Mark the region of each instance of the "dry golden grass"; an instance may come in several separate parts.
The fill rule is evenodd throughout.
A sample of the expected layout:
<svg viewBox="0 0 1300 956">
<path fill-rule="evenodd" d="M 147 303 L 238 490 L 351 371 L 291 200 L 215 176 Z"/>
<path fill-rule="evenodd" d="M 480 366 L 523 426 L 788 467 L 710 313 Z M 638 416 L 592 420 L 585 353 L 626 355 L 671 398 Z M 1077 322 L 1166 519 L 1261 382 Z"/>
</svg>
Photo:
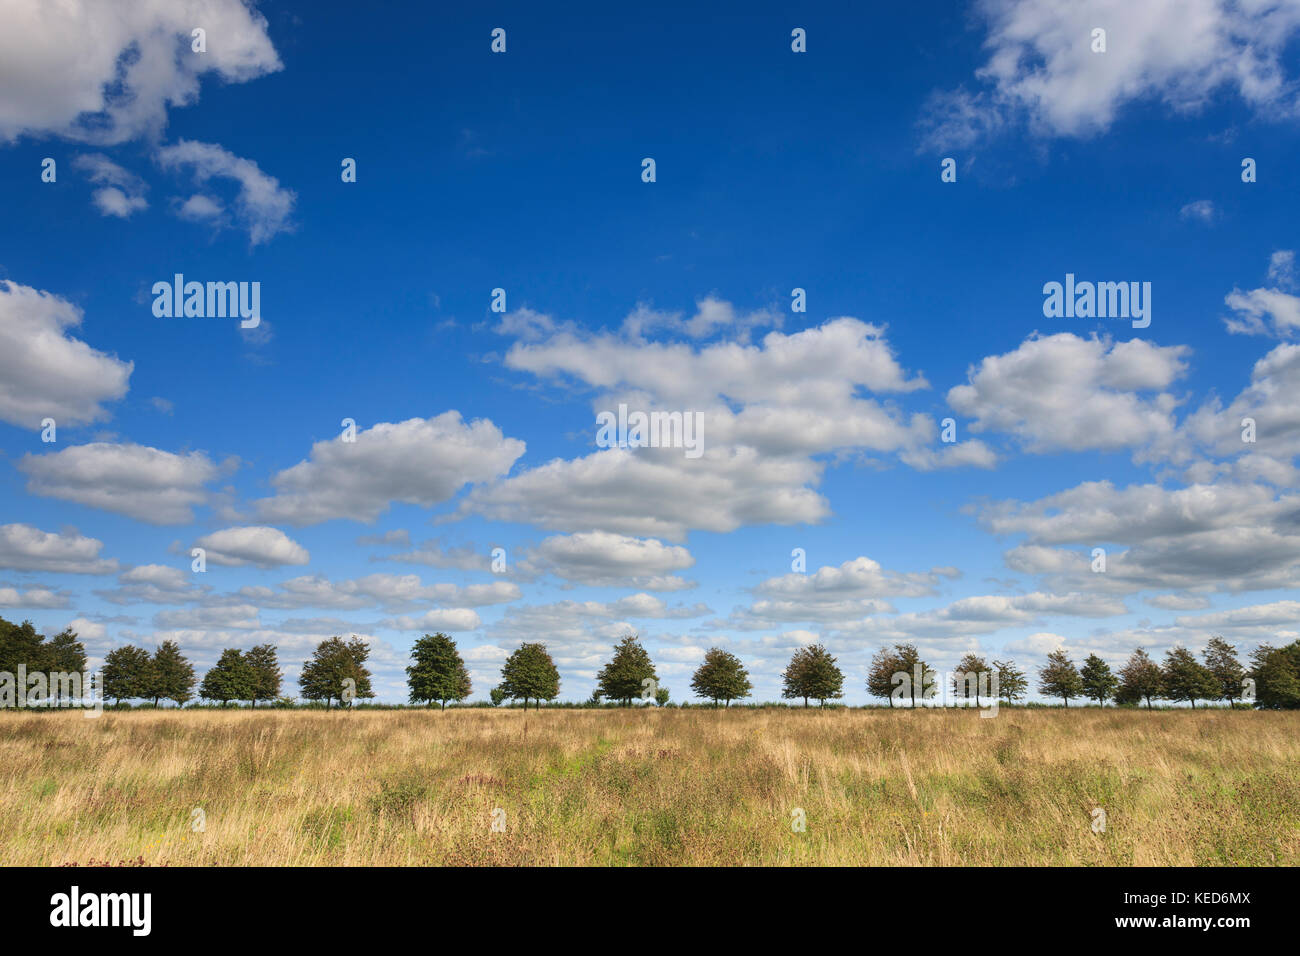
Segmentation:
<svg viewBox="0 0 1300 956">
<path fill-rule="evenodd" d="M 109 712 L 94 720 L 77 713 L 0 713 L 0 863 L 38 865 L 128 860 L 175 865 L 413 865 L 446 864 L 853 865 L 1296 865 L 1300 855 L 1300 713 L 1009 710 L 990 720 L 970 711 L 631 710 L 466 711 Z M 206 832 L 190 832 L 194 807 L 206 813 Z M 1091 832 L 1095 807 L 1108 814 L 1105 833 Z M 794 808 L 806 812 L 806 832 L 792 832 Z M 505 832 L 491 832 L 494 809 L 505 811 Z"/>
</svg>

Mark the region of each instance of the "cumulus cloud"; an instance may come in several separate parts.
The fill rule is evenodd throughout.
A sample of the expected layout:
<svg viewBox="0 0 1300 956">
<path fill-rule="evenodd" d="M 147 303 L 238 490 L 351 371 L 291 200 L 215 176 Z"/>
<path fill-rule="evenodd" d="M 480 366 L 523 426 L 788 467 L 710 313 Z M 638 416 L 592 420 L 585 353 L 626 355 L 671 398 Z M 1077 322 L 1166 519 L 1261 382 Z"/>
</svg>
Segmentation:
<svg viewBox="0 0 1300 956">
<path fill-rule="evenodd" d="M 360 578 L 334 581 L 319 575 L 307 575 L 284 581 L 277 589 L 260 584 L 241 587 L 231 599 L 264 608 L 287 609 L 312 608 L 353 609 L 378 606 L 394 611 L 407 610 L 434 603 L 450 607 L 475 607 L 516 601 L 522 594 L 514 582 L 501 581 L 463 586 L 442 582 L 427 585 L 416 575 L 371 574 Z"/>
<path fill-rule="evenodd" d="M 268 35 L 266 19 L 241 0 L 59 0 L 9 0 L 0 7 L 0 140 L 13 140 L 23 135 L 52 135 L 111 145 L 143 135 L 157 135 L 166 125 L 168 108 L 191 105 L 198 100 L 200 77 L 210 73 L 229 83 L 245 82 L 282 68 Z M 192 51 L 191 30 L 201 25 L 209 34 L 206 54 Z"/>
<path fill-rule="evenodd" d="M 731 531 L 744 525 L 814 523 L 829 515 L 829 505 L 815 489 L 825 466 L 824 455 L 892 454 L 923 468 L 992 463 L 987 448 L 924 451 L 926 445 L 938 445 L 935 421 L 921 414 L 907 416 L 863 392 L 904 394 L 928 387 L 924 378 L 904 371 L 878 326 L 845 316 L 796 333 L 768 332 L 758 344 L 724 340 L 704 344 L 676 341 L 647 341 L 638 335 L 649 328 L 673 327 L 673 322 L 641 315 L 630 332 L 589 334 L 568 324 L 531 321 L 529 335 L 510 346 L 504 364 L 549 380 L 574 381 L 596 392 L 592 412 L 611 411 L 625 403 L 630 409 L 695 415 L 702 424 L 701 456 L 687 458 L 681 448 L 611 448 L 572 460 L 556 459 L 469 494 L 461 510 L 568 532 L 599 531 L 680 541 L 689 530 Z"/>
<path fill-rule="evenodd" d="M 452 547 L 445 547 L 436 539 L 423 542 L 419 547 L 381 557 L 372 557 L 372 560 L 382 560 L 400 563 L 419 564 L 437 568 L 473 571 L 492 571 L 492 560 L 490 551 L 478 549 L 469 544 Z M 409 545 L 409 534 L 402 543 Z"/>
<path fill-rule="evenodd" d="M 1245 291 L 1235 288 L 1225 298 L 1225 303 L 1234 313 L 1223 320 L 1230 333 L 1251 335 L 1262 335 L 1286 339 L 1300 329 L 1300 297 L 1285 291 L 1295 287 L 1294 266 L 1294 251 L 1281 249 L 1271 256 L 1267 275 L 1274 286 Z"/>
<path fill-rule="evenodd" d="M 216 178 L 234 181 L 239 186 L 234 202 L 234 218 L 249 232 L 251 244 L 256 246 L 291 228 L 290 219 L 296 199 L 296 193 L 282 187 L 277 179 L 263 172 L 255 162 L 237 156 L 218 145 L 180 139 L 176 144 L 159 149 L 156 154 L 157 162 L 165 169 L 187 168 L 191 170 L 198 184 L 203 185 Z M 220 221 L 224 212 L 219 201 L 210 196 L 200 194 L 191 197 L 180 205 L 179 214 L 184 218 L 196 221 Z"/>
<path fill-rule="evenodd" d="M 1279 493 L 1265 485 L 1224 482 L 1173 489 L 1150 484 L 1118 488 L 1108 481 L 1086 483 L 1044 498 L 1027 502 L 1004 501 L 987 506 L 979 515 L 986 529 L 998 534 L 1025 534 L 1025 541 L 1006 552 L 1007 565 L 1021 573 L 1045 575 L 1051 586 L 1123 593 L 1148 589 L 1181 592 L 1236 592 L 1300 586 L 1300 528 L 1294 517 L 1300 513 L 1300 496 Z M 1107 547 L 1105 572 L 1092 572 L 1091 548 Z"/>
<path fill-rule="evenodd" d="M 83 311 L 60 297 L 6 280 L 0 280 L 0 419 L 20 427 L 40 430 L 43 418 L 54 418 L 58 425 L 92 422 L 108 416 L 101 403 L 118 400 L 126 394 L 133 364 L 96 350 L 66 333 L 81 324 Z"/>
<path fill-rule="evenodd" d="M 154 564 L 134 566 L 118 575 L 117 588 L 95 591 L 96 595 L 108 602 L 122 606 L 140 604 L 183 604 L 199 600 L 210 592 L 211 588 L 196 584 L 192 572 L 169 566 Z"/>
<path fill-rule="evenodd" d="M 21 591 L 11 586 L 0 586 L 0 607 L 13 608 L 56 609 L 69 607 L 69 595 L 58 593 L 49 588 L 37 587 Z"/>
<path fill-rule="evenodd" d="M 1068 332 L 1047 336 L 1034 335 L 1012 352 L 986 357 L 969 371 L 969 383 L 949 389 L 948 402 L 955 411 L 974 419 L 970 427 L 974 432 L 995 431 L 1009 433 L 1029 452 L 1133 449 L 1168 441 L 1174 433 L 1177 399 L 1165 390 L 1186 372 L 1187 346 L 1158 346 L 1140 338 L 1118 343 L 1100 337 L 1082 338 Z"/>
<path fill-rule="evenodd" d="M 196 546 L 205 549 L 207 562 L 215 565 L 238 566 L 254 565 L 266 568 L 288 565 L 303 565 L 308 563 L 310 556 L 306 549 L 276 528 L 265 526 L 228 527 L 197 539 Z"/>
<path fill-rule="evenodd" d="M 209 502 L 210 494 L 204 486 L 218 476 L 219 470 L 202 451 L 176 454 L 132 443 L 94 442 L 43 455 L 27 454 L 18 463 L 18 468 L 28 476 L 28 493 L 69 501 L 135 518 L 153 524 L 186 524 L 194 519 L 193 507 Z"/>
<path fill-rule="evenodd" d="M 506 437 L 491 421 L 479 420 L 466 424 L 455 410 L 431 418 L 379 424 L 357 433 L 350 443 L 339 438 L 314 443 L 310 458 L 280 472 L 272 480 L 277 494 L 256 502 L 257 513 L 267 520 L 295 525 L 315 524 L 337 518 L 372 522 L 395 501 L 429 507 L 446 501 L 466 484 L 486 481 L 506 473 L 525 450 L 524 442 Z"/>
<path fill-rule="evenodd" d="M 84 154 L 74 159 L 74 167 L 86 171 L 91 181 L 102 186 L 93 194 L 93 202 L 103 215 L 128 219 L 133 213 L 148 207 L 148 202 L 143 198 L 148 186 L 139 177 L 113 162 L 103 154 Z"/>
<path fill-rule="evenodd" d="M 1195 200 L 1184 205 L 1180 210 L 1180 219 L 1199 222 L 1207 224 L 1213 222 L 1217 213 L 1213 202 L 1209 200 Z"/>
<path fill-rule="evenodd" d="M 101 575 L 115 573 L 118 568 L 118 561 L 99 557 L 103 545 L 101 541 L 70 531 L 60 533 L 44 532 L 30 525 L 15 523 L 0 526 L 0 568 L 28 571 Z"/>
<path fill-rule="evenodd" d="M 547 537 L 528 556 L 526 570 L 552 574 L 572 584 L 629 587 L 660 591 L 678 590 L 690 587 L 692 583 L 672 573 L 694 566 L 694 559 L 685 547 L 666 545 L 658 540 L 597 531 Z"/>
<path fill-rule="evenodd" d="M 1107 131 L 1125 107 L 1140 102 L 1154 102 L 1184 114 L 1201 110 L 1218 93 L 1234 94 L 1264 116 L 1295 116 L 1297 107 L 1296 85 L 1284 66 L 1284 53 L 1300 27 L 1300 2 L 1239 2 L 1228 0 L 1146 0 L 1138 5 L 1124 0 L 980 0 L 976 7 L 987 28 L 985 63 L 976 71 L 977 87 L 936 92 L 919 123 L 925 148 L 969 147 L 991 134 L 1023 121 L 1034 134 L 1085 137 Z M 1106 52 L 1093 52 L 1093 29 L 1106 29 Z"/>
</svg>

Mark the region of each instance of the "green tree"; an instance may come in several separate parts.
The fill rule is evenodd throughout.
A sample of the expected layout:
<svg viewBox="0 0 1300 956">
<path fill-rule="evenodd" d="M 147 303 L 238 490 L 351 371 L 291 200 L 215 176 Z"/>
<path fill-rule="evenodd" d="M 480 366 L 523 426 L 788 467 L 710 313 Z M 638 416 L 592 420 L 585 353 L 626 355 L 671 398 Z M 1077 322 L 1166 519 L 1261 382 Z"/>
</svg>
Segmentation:
<svg viewBox="0 0 1300 956">
<path fill-rule="evenodd" d="M 1080 671 L 1083 692 L 1086 697 L 1097 700 L 1098 704 L 1104 706 L 1106 699 L 1113 697 L 1119 686 L 1119 680 L 1112 672 L 1108 664 L 1094 652 L 1089 655 Z"/>
<path fill-rule="evenodd" d="M 500 686 L 490 688 L 489 695 L 490 701 L 493 707 L 498 707 L 508 699 L 506 693 Z"/>
<path fill-rule="evenodd" d="M 282 674 L 278 661 L 277 649 L 275 645 L 268 643 L 255 646 L 245 653 L 244 658 L 252 669 L 254 676 L 250 690 L 250 703 L 255 708 L 257 700 L 276 700 L 281 693 Z"/>
<path fill-rule="evenodd" d="M 68 628 L 49 640 L 48 644 L 53 669 L 69 673 L 83 672 L 86 668 L 87 660 L 84 644 L 78 640 L 76 632 Z"/>
<path fill-rule="evenodd" d="M 1235 703 L 1244 693 L 1243 682 L 1245 671 L 1238 658 L 1236 648 L 1219 636 L 1213 636 L 1208 642 L 1203 654 L 1206 669 L 1211 676 L 1217 689 L 1217 694 L 1213 699 L 1229 701 L 1231 707 L 1235 707 Z"/>
<path fill-rule="evenodd" d="M 636 634 L 625 636 L 614 649 L 614 656 L 597 674 L 598 691 L 603 696 L 612 700 L 622 701 L 626 706 L 630 706 L 632 699 L 641 696 L 648 680 L 657 684 L 657 675 L 648 652 L 641 645 Z"/>
<path fill-rule="evenodd" d="M 894 674 L 901 672 L 902 668 L 896 654 L 887 648 L 882 648 L 873 655 L 868 674 L 867 689 L 872 696 L 887 699 L 891 708 L 893 708 Z"/>
<path fill-rule="evenodd" d="M 912 643 L 895 644 L 893 658 L 897 668 L 896 674 L 906 674 L 906 681 L 901 681 L 895 691 L 901 693 L 905 690 L 910 698 L 911 706 L 915 708 L 918 688 L 924 699 L 937 678 L 937 673 L 921 658 L 918 650 Z"/>
<path fill-rule="evenodd" d="M 998 681 L 998 695 L 1009 704 L 1024 698 L 1028 694 L 1029 684 L 1028 678 L 1024 671 L 1018 669 L 1013 661 L 998 661 L 994 660 L 993 665 L 996 672 Z"/>
<path fill-rule="evenodd" d="M 1167 652 L 1162 674 L 1165 696 L 1174 701 L 1187 700 L 1194 709 L 1196 699 L 1217 699 L 1219 688 L 1210 672 L 1198 662 L 1190 650 L 1181 646 L 1175 646 Z"/>
<path fill-rule="evenodd" d="M 983 658 L 971 652 L 962 657 L 952 678 L 952 686 L 955 698 L 966 699 L 974 698 L 977 707 L 981 706 L 980 696 L 981 680 L 986 689 L 990 682 L 988 662 Z"/>
<path fill-rule="evenodd" d="M 1251 655 L 1252 666 L 1249 675 L 1255 682 L 1255 705 L 1264 709 L 1294 709 L 1300 706 L 1300 640 L 1281 648 L 1275 648 L 1266 644 L 1260 645 Z"/>
<path fill-rule="evenodd" d="M 175 641 L 165 640 L 157 648 L 152 658 L 149 673 L 149 685 L 145 696 L 152 697 L 156 708 L 161 699 L 174 700 L 179 707 L 192 698 L 194 685 L 196 681 L 193 667 L 181 653 Z"/>
<path fill-rule="evenodd" d="M 1116 702 L 1122 704 L 1135 704 L 1144 699 L 1151 710 L 1153 699 L 1163 696 L 1163 677 L 1160 668 L 1143 649 L 1137 648 L 1119 672 L 1120 685 L 1116 695 Z"/>
<path fill-rule="evenodd" d="M 50 661 L 49 646 L 44 643 L 44 637 L 38 632 L 30 621 L 25 621 L 21 624 L 13 624 L 0 617 L 0 672 L 6 672 L 17 675 L 20 665 L 31 671 L 46 671 Z"/>
<path fill-rule="evenodd" d="M 257 674 L 250 662 L 240 649 L 228 648 L 223 650 L 218 662 L 207 672 L 199 688 L 199 694 L 203 699 L 220 701 L 224 706 L 230 702 L 247 699 L 252 700 L 255 692 Z"/>
<path fill-rule="evenodd" d="M 822 707 L 826 699 L 837 699 L 843 696 L 844 675 L 837 665 L 836 660 L 821 643 L 798 648 L 794 653 L 789 664 L 783 674 L 783 697 L 789 699 L 803 698 L 806 708 L 810 697 L 818 699 Z"/>
<path fill-rule="evenodd" d="M 432 635 L 426 634 L 415 643 L 411 653 L 414 663 L 406 668 L 408 678 L 409 700 L 413 703 L 438 701 L 444 711 L 447 700 L 459 701 L 468 697 L 472 690 L 471 678 L 454 640 L 443 632 Z"/>
<path fill-rule="evenodd" d="M 299 680 L 302 696 L 308 700 L 326 700 L 328 708 L 336 700 L 350 704 L 352 699 L 367 699 L 375 696 L 371 688 L 371 674 L 365 666 L 369 653 L 368 645 L 355 635 L 347 642 L 337 635 L 319 643 L 311 659 L 304 663 Z"/>
<path fill-rule="evenodd" d="M 668 687 L 662 685 L 657 688 L 655 696 L 656 704 L 660 707 L 667 706 L 670 701 L 670 692 Z"/>
<path fill-rule="evenodd" d="M 1065 650 L 1059 649 L 1048 654 L 1047 662 L 1039 671 L 1039 692 L 1050 697 L 1062 697 L 1067 708 L 1069 699 L 1080 696 L 1083 692 L 1082 680 L 1078 671 Z"/>
<path fill-rule="evenodd" d="M 746 670 L 736 656 L 719 648 L 715 647 L 707 651 L 703 662 L 692 678 L 691 687 L 697 696 L 710 699 L 716 704 L 720 700 L 725 701 L 725 706 L 729 707 L 730 700 L 748 697 L 752 687 Z"/>
<path fill-rule="evenodd" d="M 536 701 L 539 709 L 541 700 L 551 701 L 559 695 L 560 679 L 558 671 L 544 644 L 524 642 L 510 655 L 503 667 L 500 687 L 505 697 L 514 700 L 522 699 L 526 710 L 530 698 Z"/>
<path fill-rule="evenodd" d="M 113 698 L 118 705 L 123 700 L 142 698 L 149 695 L 152 682 L 151 674 L 152 661 L 148 652 L 142 648 L 128 645 L 108 651 L 101 673 L 104 698 Z"/>
</svg>

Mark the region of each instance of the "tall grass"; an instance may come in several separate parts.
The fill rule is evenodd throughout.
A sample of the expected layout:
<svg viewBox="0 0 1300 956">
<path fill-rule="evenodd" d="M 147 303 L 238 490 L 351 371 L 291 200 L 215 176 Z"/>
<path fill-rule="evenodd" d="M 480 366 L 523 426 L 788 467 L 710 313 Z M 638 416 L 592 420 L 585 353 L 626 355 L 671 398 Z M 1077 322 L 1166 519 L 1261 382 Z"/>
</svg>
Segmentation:
<svg viewBox="0 0 1300 956">
<path fill-rule="evenodd" d="M 607 865 L 873 864 L 878 865 L 1296 865 L 1300 855 L 1300 713 L 1004 709 L 994 720 L 970 711 L 656 709 L 534 712 L 465 709 L 436 712 L 202 711 L 109 712 L 94 720 L 77 713 L 0 713 L 0 863 L 38 865 L 141 862 L 157 865 L 440 865 L 444 864 Z M 1094 832 L 1095 808 L 1105 810 L 1105 832 Z M 203 833 L 191 829 L 198 808 L 206 819 Z M 791 827 L 799 809 L 807 822 L 803 833 Z"/>
</svg>

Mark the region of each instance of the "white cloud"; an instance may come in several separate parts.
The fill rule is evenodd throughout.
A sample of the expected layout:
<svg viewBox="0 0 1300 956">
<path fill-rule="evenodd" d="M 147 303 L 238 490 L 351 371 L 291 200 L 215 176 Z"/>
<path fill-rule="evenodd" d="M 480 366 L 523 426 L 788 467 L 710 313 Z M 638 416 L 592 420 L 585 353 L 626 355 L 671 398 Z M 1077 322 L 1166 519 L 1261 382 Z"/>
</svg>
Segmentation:
<svg viewBox="0 0 1300 956">
<path fill-rule="evenodd" d="M 1225 297 L 1225 303 L 1236 313 L 1223 321 L 1231 333 L 1253 335 L 1270 335 L 1276 337 L 1288 337 L 1300 329 L 1300 297 L 1275 289 L 1260 288 L 1244 292 L 1236 288 Z"/>
<path fill-rule="evenodd" d="M 107 633 L 107 629 L 103 623 L 92 621 L 84 617 L 77 617 L 68 624 L 68 628 L 76 633 L 79 638 L 84 641 L 96 641 L 104 639 Z"/>
<path fill-rule="evenodd" d="M 269 520 L 297 525 L 315 524 L 337 518 L 371 522 L 396 501 L 428 507 L 444 502 L 468 483 L 485 481 L 506 473 L 525 450 L 524 442 L 504 437 L 499 428 L 486 419 L 464 424 L 458 411 L 450 411 L 432 418 L 380 424 L 356 434 L 354 443 L 333 439 L 314 443 L 310 458 L 276 475 L 272 481 L 278 493 L 255 503 L 259 515 Z"/>
<path fill-rule="evenodd" d="M 1167 441 L 1174 434 L 1176 399 L 1164 390 L 1186 372 L 1187 346 L 1157 346 L 1139 338 L 1119 343 L 1095 337 L 1084 339 L 1068 332 L 1047 336 L 1034 335 L 1012 352 L 987 357 L 969 371 L 969 384 L 950 388 L 947 399 L 953 409 L 976 420 L 969 426 L 974 432 L 999 431 L 1013 434 L 1028 451 L 1041 453 L 1062 450 L 1118 450 Z"/>
<path fill-rule="evenodd" d="M 547 537 L 528 557 L 528 569 L 552 574 L 569 582 L 591 586 L 614 586 L 642 588 L 661 591 L 678 590 L 691 586 L 689 582 L 671 573 L 692 567 L 696 561 L 685 547 L 666 545 L 655 538 L 640 538 L 600 531 Z"/>
<path fill-rule="evenodd" d="M 432 603 L 453 607 L 472 607 L 511 602 L 522 596 L 518 585 L 505 581 L 459 586 L 445 581 L 427 585 L 416 575 L 371 574 L 357 579 L 334 581 L 319 575 L 302 576 L 282 582 L 278 590 L 262 585 L 245 586 L 233 597 L 262 608 L 293 609 L 314 607 L 319 608 L 352 609 L 377 606 L 393 610 L 405 610 Z"/>
<path fill-rule="evenodd" d="M 924 378 L 904 371 L 884 338 L 884 328 L 844 316 L 793 334 L 770 332 L 756 345 L 726 340 L 704 344 L 644 341 L 639 334 L 649 327 L 673 327 L 673 321 L 648 317 L 643 310 L 622 334 L 587 334 L 570 324 L 530 322 L 528 335 L 509 349 L 504 364 L 551 380 L 574 379 L 597 392 L 592 412 L 627 407 L 695 415 L 702 423 L 701 457 L 687 458 L 681 448 L 612 448 L 573 460 L 557 459 L 470 494 L 460 510 L 570 532 L 592 531 L 681 540 L 689 529 L 730 531 L 747 524 L 817 523 L 829 514 L 828 502 L 814 490 L 826 465 L 814 455 L 896 453 L 919 468 L 992 463 L 987 448 L 924 451 L 938 439 L 935 421 L 919 413 L 908 417 L 862 392 L 905 393 L 928 387 Z"/>
<path fill-rule="evenodd" d="M 119 400 L 126 394 L 133 364 L 91 348 L 86 343 L 67 335 L 67 330 L 80 326 L 83 311 L 62 298 L 6 280 L 0 280 L 0 420 L 22 427 L 40 430 L 42 418 L 53 417 L 58 425 L 92 422 L 107 417 L 102 402 Z"/>
<path fill-rule="evenodd" d="M 18 570 L 100 575 L 115 573 L 118 568 L 117 560 L 99 558 L 103 543 L 96 539 L 83 536 L 73 530 L 60 533 L 44 532 L 30 525 L 14 523 L 0 526 L 0 567 Z"/>
<path fill-rule="evenodd" d="M 1046 575 L 1050 586 L 1125 593 L 1148 589 L 1207 593 L 1300 587 L 1300 531 L 1293 517 L 1300 512 L 1300 496 L 1280 494 L 1265 485 L 1224 482 L 1168 490 L 1153 483 L 1117 488 L 1109 482 L 1087 482 L 1060 493 L 1030 502 L 1007 501 L 988 506 L 980 515 L 985 528 L 997 534 L 1025 533 L 1026 541 L 1006 553 L 1007 566 L 1022 573 Z M 1091 571 L 1091 548 L 1107 547 L 1105 572 Z"/>
<path fill-rule="evenodd" d="M 74 159 L 74 167 L 87 172 L 91 181 L 102 186 L 93 196 L 93 201 L 103 215 L 129 218 L 134 212 L 147 208 L 149 203 L 142 197 L 148 186 L 139 177 L 118 165 L 102 154 L 83 154 Z"/>
<path fill-rule="evenodd" d="M 925 146 L 932 148 L 964 147 L 1023 119 L 1036 134 L 1083 137 L 1107 131 L 1124 107 L 1139 102 L 1156 102 L 1183 114 L 1201 110 L 1218 92 L 1234 93 L 1262 115 L 1295 116 L 1296 87 L 1283 65 L 1283 54 L 1300 26 L 1300 4 L 1294 0 L 1232 2 L 1223 0 L 982 0 L 976 6 L 988 29 L 984 45 L 989 55 L 976 74 L 980 89 L 940 92 L 933 97 L 921 122 Z M 1093 29 L 1106 29 L 1106 52 L 1093 52 Z"/>
<path fill-rule="evenodd" d="M 160 148 L 156 154 L 157 161 L 166 169 L 191 168 L 198 184 L 203 185 L 215 178 L 234 180 L 239 186 L 234 205 L 236 219 L 249 231 L 251 244 L 256 246 L 291 228 L 290 219 L 296 199 L 295 192 L 281 187 L 277 179 L 263 172 L 255 162 L 237 156 L 218 145 L 184 140 L 173 145 Z M 182 218 L 201 221 L 220 219 L 220 204 L 210 196 L 195 195 L 178 207 Z"/>
<path fill-rule="evenodd" d="M 69 597 L 65 594 L 60 594 L 48 588 L 31 588 L 21 592 L 14 587 L 0 586 L 0 607 L 17 608 L 57 609 L 69 607 Z"/>
<path fill-rule="evenodd" d="M 195 545 L 206 550 L 206 561 L 211 564 L 231 566 L 255 565 L 266 568 L 288 565 L 303 565 L 308 563 L 310 556 L 307 550 L 278 529 L 266 526 L 246 526 L 223 529 L 201 537 Z"/>
<path fill-rule="evenodd" d="M 250 605 L 229 605 L 180 609 L 162 611 L 155 615 L 153 622 L 155 627 L 166 628 L 203 628 L 224 627 L 242 629 L 253 629 L 259 627 L 258 609 Z"/>
<path fill-rule="evenodd" d="M 1207 200 L 1195 200 L 1184 205 L 1180 210 L 1180 219 L 1195 221 L 1207 224 L 1213 222 L 1217 214 L 1213 201 Z"/>
<path fill-rule="evenodd" d="M 96 442 L 42 455 L 26 454 L 18 463 L 18 468 L 28 476 L 28 493 L 57 498 L 124 515 L 153 524 L 186 524 L 194 519 L 193 507 L 207 503 L 210 496 L 204 486 L 218 476 L 220 470 L 201 452 L 174 454 L 143 445 Z"/>
<path fill-rule="evenodd" d="M 78 140 L 110 144 L 162 132 L 169 107 L 192 105 L 198 98 L 200 76 L 211 72 L 227 83 L 245 82 L 282 68 L 268 35 L 266 19 L 239 0 L 8 0 L 0 6 L 0 140 L 51 134 Z M 209 34 L 206 54 L 191 50 L 191 30 L 201 25 Z"/>
<path fill-rule="evenodd" d="M 442 608 L 429 611 L 417 617 L 404 616 L 383 621 L 380 626 L 397 630 L 433 632 L 444 631 L 454 632 L 477 630 L 482 624 L 479 614 L 470 609 Z"/>
</svg>

